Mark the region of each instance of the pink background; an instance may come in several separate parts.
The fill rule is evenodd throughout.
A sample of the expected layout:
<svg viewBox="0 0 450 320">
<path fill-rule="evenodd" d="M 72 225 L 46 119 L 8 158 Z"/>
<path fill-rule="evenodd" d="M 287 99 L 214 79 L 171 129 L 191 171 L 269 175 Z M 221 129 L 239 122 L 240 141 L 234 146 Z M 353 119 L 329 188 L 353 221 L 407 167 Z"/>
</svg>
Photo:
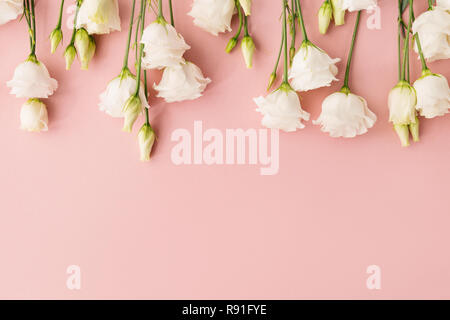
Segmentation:
<svg viewBox="0 0 450 320">
<path fill-rule="evenodd" d="M 123 31 L 97 38 L 98 50 L 88 72 L 80 70 L 77 61 L 70 72 L 65 71 L 61 47 L 55 55 L 50 55 L 48 35 L 56 24 L 58 1 L 41 1 L 37 5 L 38 58 L 44 62 L 60 85 L 56 94 L 46 101 L 50 116 L 50 129 L 48 133 L 32 134 L 19 130 L 19 109 L 24 100 L 13 97 L 4 83 L 12 77 L 14 67 L 25 59 L 28 53 L 28 41 L 24 22 L 15 21 L 0 27 L 1 52 L 0 63 L 0 106 L 2 159 L 0 169 L 0 298 L 162 298 L 166 299 L 229 298 L 293 299 L 310 298 L 450 298 L 449 210 L 450 116 L 421 121 L 421 142 L 402 149 L 388 121 L 387 93 L 396 82 L 396 1 L 381 0 L 382 30 L 369 30 L 366 26 L 368 14 L 364 12 L 352 70 L 351 89 L 368 100 L 379 121 L 366 135 L 351 140 L 331 139 L 309 121 L 305 130 L 290 134 L 280 133 L 280 172 L 274 176 L 259 176 L 259 166 L 174 166 L 170 157 L 172 147 L 171 132 L 179 128 L 192 129 L 194 120 L 202 120 L 205 128 L 259 128 L 261 118 L 251 98 L 264 94 L 268 77 L 272 69 L 280 38 L 280 1 L 256 0 L 250 26 L 258 48 L 254 70 L 245 70 L 239 50 L 228 56 L 223 50 L 231 34 L 214 37 L 197 28 L 186 14 L 190 9 L 191 1 L 175 1 L 176 25 L 192 48 L 185 56 L 199 65 L 213 81 L 201 99 L 177 104 L 167 104 L 151 95 L 151 120 L 160 138 L 150 163 L 140 163 L 136 139 L 137 124 L 132 135 L 121 132 L 122 122 L 97 111 L 98 96 L 120 71 L 130 11 L 128 1 L 119 1 Z M 322 1 L 303 1 L 310 38 L 333 57 L 346 58 L 355 16 L 349 14 L 347 26 L 334 28 L 324 37 L 317 32 L 316 13 Z M 303 106 L 316 119 L 325 96 L 340 88 L 341 82 L 330 87 L 301 95 Z M 373 264 L 381 266 L 382 290 L 368 290 L 366 268 Z M 70 265 L 81 266 L 81 290 L 68 290 L 66 268 Z M 434 71 L 450 76 L 449 61 L 430 64 Z M 419 64 L 414 53 L 413 79 L 419 74 Z M 343 78 L 345 64 L 341 61 L 339 79 Z M 65 46 L 71 32 L 65 29 Z M 418 9 L 423 10 L 426 1 L 421 1 Z"/>
</svg>

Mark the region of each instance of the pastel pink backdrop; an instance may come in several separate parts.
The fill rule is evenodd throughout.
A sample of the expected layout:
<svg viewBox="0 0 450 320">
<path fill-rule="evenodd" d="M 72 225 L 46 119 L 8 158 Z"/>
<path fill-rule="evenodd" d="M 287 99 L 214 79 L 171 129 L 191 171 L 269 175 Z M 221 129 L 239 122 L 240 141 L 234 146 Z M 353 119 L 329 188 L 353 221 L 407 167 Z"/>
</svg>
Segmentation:
<svg viewBox="0 0 450 320">
<path fill-rule="evenodd" d="M 23 100 L 10 95 L 5 83 L 12 77 L 14 67 L 26 58 L 29 46 L 24 22 L 15 21 L 0 27 L 0 106 L 2 159 L 0 169 L 0 298 L 45 298 L 76 299 L 89 298 L 210 299 L 223 298 L 290 299 L 313 298 L 450 298 L 449 214 L 450 116 L 421 121 L 421 142 L 402 149 L 388 121 L 387 93 L 397 80 L 395 1 L 381 0 L 382 30 L 369 30 L 366 26 L 368 14 L 364 12 L 352 70 L 351 89 L 368 100 L 379 121 L 366 135 L 348 140 L 330 138 L 309 122 L 303 131 L 280 135 L 280 172 L 274 176 L 259 176 L 259 166 L 175 166 L 170 160 L 172 131 L 178 128 L 192 129 L 194 120 L 202 120 L 205 128 L 259 128 L 261 118 L 251 98 L 264 94 L 280 40 L 280 1 L 256 1 L 251 19 L 251 30 L 257 45 L 254 70 L 245 70 L 239 50 L 227 56 L 223 50 L 231 34 L 214 37 L 195 27 L 187 14 L 193 1 L 174 1 L 176 25 L 192 48 L 185 56 L 199 65 L 213 81 L 201 99 L 190 102 L 167 104 L 151 95 L 151 120 L 159 136 L 151 163 L 139 162 L 135 130 L 132 135 L 121 132 L 121 120 L 110 118 L 97 109 L 98 95 L 120 70 L 130 12 L 129 1 L 120 1 L 122 31 L 99 37 L 97 52 L 88 71 L 80 71 L 77 61 L 70 72 L 65 71 L 61 47 L 55 55 L 50 55 L 48 36 L 56 22 L 59 2 L 40 0 L 37 7 L 38 58 L 43 61 L 59 84 L 57 93 L 46 101 L 50 116 L 50 129 L 48 133 L 32 134 L 19 130 L 19 110 Z M 326 36 L 318 35 L 316 17 L 321 0 L 303 1 L 309 37 L 333 57 L 346 58 L 355 16 L 350 14 L 345 27 L 332 27 Z M 304 108 L 317 119 L 325 96 L 340 88 L 341 82 L 330 87 L 301 95 Z M 383 289 L 370 291 L 366 286 L 366 267 L 373 264 L 381 266 Z M 68 291 L 66 268 L 70 265 L 81 266 L 81 290 Z M 430 64 L 434 71 L 450 76 L 449 61 Z M 413 79 L 419 75 L 419 63 L 414 55 Z M 424 10 L 426 1 L 417 1 L 417 10 Z M 343 78 L 345 63 L 341 61 L 339 79 Z M 64 28 L 66 46 L 71 32 Z"/>
</svg>

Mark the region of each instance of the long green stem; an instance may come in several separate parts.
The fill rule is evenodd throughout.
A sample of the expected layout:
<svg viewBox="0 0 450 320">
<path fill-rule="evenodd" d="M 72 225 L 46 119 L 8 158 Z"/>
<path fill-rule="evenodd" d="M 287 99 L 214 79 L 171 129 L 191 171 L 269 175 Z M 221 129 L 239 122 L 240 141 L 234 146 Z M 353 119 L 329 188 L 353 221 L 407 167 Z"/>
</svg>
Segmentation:
<svg viewBox="0 0 450 320">
<path fill-rule="evenodd" d="M 300 3 L 300 0 L 296 0 L 297 8 L 297 13 L 301 28 L 302 29 L 303 39 L 304 42 L 308 41 L 308 39 L 305 24 L 304 20 Z"/>
<path fill-rule="evenodd" d="M 144 44 L 140 44 L 138 60 L 137 69 L 137 83 L 135 95 L 138 96 L 139 94 L 140 87 L 141 81 L 142 59 L 144 46 Z M 140 11 L 141 19 L 140 24 L 141 22 L 140 30 L 142 36 L 143 29 L 144 31 L 145 22 L 146 0 L 141 0 L 141 6 Z"/>
<path fill-rule="evenodd" d="M 406 65 L 408 61 L 409 49 L 410 40 L 409 37 L 411 28 L 412 20 L 412 4 L 411 6 L 412 0 L 408 0 L 410 1 L 410 17 L 408 25 L 406 34 L 405 41 L 403 56 L 403 65 L 402 69 L 403 71 L 401 80 L 406 81 L 407 65 Z"/>
<path fill-rule="evenodd" d="M 32 50 L 33 46 L 32 31 L 32 27 L 30 15 L 31 15 L 29 7 L 29 0 L 23 0 L 23 14 L 27 23 L 28 29 L 29 40 L 30 46 L 30 53 Z"/>
<path fill-rule="evenodd" d="M 297 17 L 296 4 L 295 0 L 291 0 L 291 11 L 292 19 L 291 24 L 292 22 L 291 29 L 292 38 L 291 43 L 291 50 L 295 50 L 296 34 L 296 19 Z"/>
<path fill-rule="evenodd" d="M 171 25 L 175 27 L 174 17 L 173 12 L 172 0 L 169 0 L 170 17 L 171 21 Z"/>
<path fill-rule="evenodd" d="M 278 54 L 277 58 L 276 63 L 273 70 L 273 74 L 276 74 L 278 69 L 279 64 L 281 57 L 282 51 L 283 53 L 284 41 L 284 30 L 282 33 L 282 38 Z"/>
<path fill-rule="evenodd" d="M 246 15 L 244 15 L 244 36 L 249 36 L 248 25 L 248 19 Z"/>
<path fill-rule="evenodd" d="M 284 52 L 284 74 L 283 83 L 288 83 L 288 54 L 287 35 L 287 18 L 286 16 L 287 4 L 286 0 L 282 0 L 283 6 L 283 32 Z"/>
<path fill-rule="evenodd" d="M 145 96 L 148 102 L 148 95 L 149 97 L 148 91 L 147 76 L 147 72 L 145 69 L 144 74 L 144 83 L 145 89 L 144 87 Z M 150 126 L 149 117 L 149 112 L 148 108 L 144 108 L 145 110 L 146 123 L 149 127 Z"/>
<path fill-rule="evenodd" d="M 239 22 L 239 26 L 237 31 L 234 37 L 233 38 L 237 40 L 242 30 L 244 20 L 243 18 L 242 9 L 238 0 L 235 0 L 235 5 L 238 12 Z"/>
<path fill-rule="evenodd" d="M 431 10 L 433 7 L 433 1 L 432 0 L 428 0 L 429 7 L 428 10 Z"/>
<path fill-rule="evenodd" d="M 428 70 L 428 69 L 424 55 L 418 33 L 417 32 L 414 36 L 417 44 L 418 49 L 421 62 L 422 66 L 422 71 L 424 71 Z"/>
<path fill-rule="evenodd" d="M 77 29 L 76 27 L 77 23 L 78 15 L 81 4 L 81 1 L 78 0 L 77 2 L 77 6 L 75 14 L 73 26 L 73 30 L 71 40 L 70 45 L 73 45 L 75 40 L 75 37 Z"/>
<path fill-rule="evenodd" d="M 33 44 L 31 52 L 32 55 L 35 55 L 36 47 L 36 28 L 35 9 L 35 0 L 31 0 L 31 14 L 32 28 L 32 32 Z"/>
<path fill-rule="evenodd" d="M 349 80 L 350 69 L 353 56 L 354 47 L 358 31 L 360 20 L 361 15 L 361 11 L 358 11 L 358 12 L 355 25 L 351 44 L 347 63 L 345 76 L 344 85 L 345 88 L 348 88 Z"/>
<path fill-rule="evenodd" d="M 62 19 L 64 4 L 64 0 L 61 0 L 61 2 L 59 16 L 58 22 L 56 28 L 59 29 L 61 28 L 62 23 Z"/>
<path fill-rule="evenodd" d="M 133 26 L 134 20 L 134 16 L 136 0 L 133 0 L 129 27 L 128 34 L 127 43 L 124 60 L 123 63 L 123 69 L 128 68 L 128 62 L 130 46 L 132 33 Z"/>
<path fill-rule="evenodd" d="M 403 29 L 401 19 L 402 21 L 402 0 L 398 0 L 398 9 L 399 13 L 398 20 L 398 80 L 401 81 L 402 73 L 402 31 Z"/>
</svg>

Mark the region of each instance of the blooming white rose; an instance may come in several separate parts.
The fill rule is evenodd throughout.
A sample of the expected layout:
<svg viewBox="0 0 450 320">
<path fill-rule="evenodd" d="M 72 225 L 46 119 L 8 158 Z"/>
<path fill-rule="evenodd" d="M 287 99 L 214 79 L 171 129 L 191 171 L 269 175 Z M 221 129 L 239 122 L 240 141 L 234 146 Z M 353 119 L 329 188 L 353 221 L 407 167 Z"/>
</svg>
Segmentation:
<svg viewBox="0 0 450 320">
<path fill-rule="evenodd" d="M 448 82 L 444 76 L 437 74 L 433 74 L 428 71 L 413 84 L 417 94 L 417 104 L 416 109 L 421 113 L 419 114 L 427 118 L 432 118 L 449 113 L 450 103 L 450 90 Z"/>
<path fill-rule="evenodd" d="M 374 9 L 377 5 L 377 0 L 343 0 L 343 3 L 342 8 L 345 10 L 353 11 L 357 11 L 367 9 L 365 10 L 370 10 Z"/>
<path fill-rule="evenodd" d="M 245 15 L 248 16 L 252 13 L 251 12 L 252 0 L 239 0 L 239 2 L 244 11 Z"/>
<path fill-rule="evenodd" d="M 450 58 L 450 13 L 439 7 L 436 7 L 431 10 L 425 12 L 418 17 L 414 22 L 412 28 L 414 34 L 418 33 L 424 56 L 429 61 L 433 61 L 441 59 L 446 59 Z M 415 51 L 418 52 L 417 42 L 415 45 Z"/>
<path fill-rule="evenodd" d="M 436 5 L 436 6 L 445 10 L 446 10 L 450 11 L 450 0 L 437 0 Z"/>
<path fill-rule="evenodd" d="M 367 103 L 365 99 L 349 92 L 336 92 L 327 97 L 323 102 L 322 107 L 322 112 L 319 118 L 312 123 L 322 126 L 322 131 L 329 133 L 331 137 L 338 137 L 351 138 L 365 133 L 373 126 L 377 119 L 376 115 L 368 108 Z"/>
<path fill-rule="evenodd" d="M 263 115 L 262 125 L 268 128 L 283 130 L 287 132 L 292 132 L 305 127 L 301 120 L 309 121 L 310 114 L 302 109 L 298 95 L 288 84 L 284 83 L 276 90 L 271 93 L 266 97 L 260 97 L 253 99 L 259 108 L 256 110 Z"/>
<path fill-rule="evenodd" d="M 47 69 L 43 63 L 37 61 L 35 57 L 30 57 L 28 60 L 20 64 L 17 67 L 14 72 L 13 79 L 7 82 L 7 86 L 11 88 L 10 93 L 15 95 L 19 98 L 48 98 L 57 89 L 58 85 L 57 81 L 55 79 L 51 78 Z"/>
<path fill-rule="evenodd" d="M 46 107 L 44 103 L 37 99 L 33 98 L 28 100 L 22 107 L 20 113 L 20 118 L 21 124 L 20 129 L 33 132 L 48 131 L 48 116 Z"/>
<path fill-rule="evenodd" d="M 231 22 L 235 7 L 235 2 L 232 0 L 194 0 L 191 11 L 188 14 L 194 18 L 194 24 L 212 34 L 217 36 L 219 32 L 231 31 Z"/>
<path fill-rule="evenodd" d="M 4 24 L 8 22 L 17 18 L 23 11 L 23 0 L 0 0 L 0 25 Z"/>
<path fill-rule="evenodd" d="M 107 34 L 113 31 L 121 31 L 121 23 L 119 13 L 118 0 L 84 0 L 79 10 L 77 21 L 77 28 L 85 28 L 89 34 Z"/>
<path fill-rule="evenodd" d="M 331 82 L 337 80 L 335 77 L 338 72 L 338 68 L 334 65 L 341 60 L 339 58 L 333 59 L 331 58 L 321 49 L 309 42 L 303 42 L 299 50 L 296 54 L 293 60 L 289 73 L 289 77 L 292 87 L 297 91 L 306 91 L 316 89 L 322 87 L 330 86 Z"/>
<path fill-rule="evenodd" d="M 161 19 L 158 19 L 146 27 L 142 36 L 141 43 L 144 44 L 144 55 L 142 59 L 142 66 L 146 69 L 161 69 L 165 67 L 173 67 L 177 66 L 184 61 L 183 56 L 184 52 L 191 48 L 186 43 L 184 39 L 176 30 L 173 26 Z"/>
<path fill-rule="evenodd" d="M 154 143 L 156 139 L 156 135 L 154 131 L 149 124 L 144 124 L 141 128 L 138 134 L 138 140 L 140 151 L 140 157 L 141 161 L 148 161 L 150 160 L 150 156 Z"/>
<path fill-rule="evenodd" d="M 201 97 L 206 87 L 211 81 L 209 78 L 204 78 L 201 70 L 193 63 L 186 61 L 175 67 L 168 67 L 164 69 L 162 78 L 159 84 L 154 86 L 154 88 L 158 93 L 157 97 L 164 98 L 166 102 L 177 102 L 187 100 L 192 100 Z"/>
<path fill-rule="evenodd" d="M 137 81 L 135 76 L 128 70 L 124 69 L 119 76 L 109 82 L 105 91 L 100 96 L 99 108 L 110 116 L 118 118 L 124 117 L 124 113 L 123 111 L 125 104 L 132 94 L 133 95 L 136 91 Z M 141 82 L 139 93 L 140 98 L 144 107 L 148 108 L 149 107 L 144 90 L 144 84 Z"/>
</svg>

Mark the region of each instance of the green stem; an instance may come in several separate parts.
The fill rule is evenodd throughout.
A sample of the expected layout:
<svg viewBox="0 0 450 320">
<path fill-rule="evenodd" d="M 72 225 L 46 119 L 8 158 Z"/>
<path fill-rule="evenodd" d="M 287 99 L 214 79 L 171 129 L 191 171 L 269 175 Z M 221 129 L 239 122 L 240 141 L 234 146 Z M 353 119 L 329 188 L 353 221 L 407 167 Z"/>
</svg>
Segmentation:
<svg viewBox="0 0 450 320">
<path fill-rule="evenodd" d="M 36 28 L 35 9 L 35 0 L 31 0 L 31 14 L 32 28 L 32 32 L 33 44 L 31 52 L 32 55 L 35 55 L 36 47 Z"/>
<path fill-rule="evenodd" d="M 61 0 L 61 2 L 59 16 L 58 22 L 56 28 L 59 29 L 61 28 L 62 23 L 62 19 L 64 4 L 64 0 Z"/>
<path fill-rule="evenodd" d="M 296 5 L 296 4 L 295 0 L 291 0 L 291 5 L 292 23 L 291 29 L 292 35 L 291 46 L 291 50 L 294 49 L 295 49 L 296 31 L 296 20 L 297 14 L 295 9 Z"/>
<path fill-rule="evenodd" d="M 273 74 L 276 74 L 278 69 L 279 64 L 284 45 L 284 30 L 282 33 L 282 38 L 281 43 L 278 54 L 275 66 L 273 70 Z"/>
<path fill-rule="evenodd" d="M 349 79 L 350 69 L 353 55 L 354 47 L 358 31 L 360 20 L 361 15 L 361 11 L 358 11 L 358 12 L 354 29 L 352 40 L 350 49 L 347 63 L 345 76 L 344 83 L 344 87 L 348 89 Z"/>
<path fill-rule="evenodd" d="M 408 0 L 410 1 L 410 17 L 409 22 L 407 28 L 406 36 L 405 41 L 403 56 L 403 65 L 402 69 L 403 71 L 401 80 L 406 81 L 407 63 L 408 62 L 409 48 L 410 41 L 409 37 L 411 28 L 412 20 L 412 5 L 411 7 L 412 0 Z"/>
<path fill-rule="evenodd" d="M 174 17 L 173 12 L 172 0 L 169 0 L 170 17 L 171 21 L 171 25 L 175 27 Z"/>
<path fill-rule="evenodd" d="M 249 36 L 248 25 L 248 20 L 246 15 L 244 15 L 244 36 Z"/>
<path fill-rule="evenodd" d="M 164 19 L 163 13 L 162 0 L 158 0 L 158 18 L 162 18 Z"/>
<path fill-rule="evenodd" d="M 301 30 L 302 28 L 303 40 L 304 42 L 308 41 L 308 39 L 305 24 L 304 20 L 300 3 L 300 0 L 296 0 L 297 8 L 297 14 L 300 22 Z"/>
<path fill-rule="evenodd" d="M 138 96 L 139 94 L 140 87 L 141 81 L 142 59 L 144 46 L 144 44 L 140 44 L 138 60 L 137 71 L 137 83 L 135 95 Z M 141 24 L 140 28 L 141 32 L 141 36 L 144 29 L 145 23 L 145 18 L 146 4 L 147 0 L 141 0 L 141 6 L 140 10 L 141 20 L 140 22 Z"/>
<path fill-rule="evenodd" d="M 422 66 L 422 71 L 428 70 L 428 69 L 424 55 L 418 33 L 417 32 L 414 36 L 417 44 L 418 49 L 421 62 Z"/>
<path fill-rule="evenodd" d="M 428 0 L 428 4 L 429 4 L 428 10 L 432 10 L 433 6 L 433 1 L 432 0 Z"/>
<path fill-rule="evenodd" d="M 402 33 L 403 29 L 402 24 L 402 0 L 398 0 L 398 9 L 399 13 L 398 20 L 398 80 L 401 81 L 402 73 L 402 53 L 401 55 L 402 49 Z"/>
<path fill-rule="evenodd" d="M 286 16 L 287 4 L 286 0 L 282 0 L 283 6 L 283 32 L 284 52 L 284 74 L 283 83 L 288 83 L 288 54 L 287 35 L 287 20 Z"/>
<path fill-rule="evenodd" d="M 234 37 L 233 38 L 237 40 L 242 30 L 243 24 L 244 19 L 243 18 L 242 9 L 240 5 L 238 0 L 235 0 L 235 5 L 238 12 L 239 20 L 239 26 L 237 31 Z"/>
<path fill-rule="evenodd" d="M 144 84 L 145 88 L 144 90 L 145 96 L 148 102 L 148 92 L 147 75 L 147 71 L 144 71 Z M 145 110 L 146 123 L 149 127 L 150 126 L 149 117 L 149 112 L 148 108 L 144 108 Z"/>
<path fill-rule="evenodd" d="M 30 52 L 31 52 L 33 47 L 32 30 L 31 19 L 30 17 L 29 0 L 23 0 L 23 14 L 25 17 L 26 23 L 27 21 L 29 39 L 30 47 Z"/>
<path fill-rule="evenodd" d="M 81 1 L 77 1 L 77 6 L 75 14 L 73 26 L 73 30 L 71 40 L 70 45 L 73 45 L 75 40 L 75 34 L 76 36 L 77 27 L 76 29 L 78 15 L 81 4 Z"/>
<path fill-rule="evenodd" d="M 130 46 L 132 33 L 133 26 L 134 20 L 134 16 L 136 0 L 133 0 L 129 27 L 128 34 L 127 43 L 124 60 L 123 63 L 123 69 L 128 68 L 128 62 Z"/>
</svg>

